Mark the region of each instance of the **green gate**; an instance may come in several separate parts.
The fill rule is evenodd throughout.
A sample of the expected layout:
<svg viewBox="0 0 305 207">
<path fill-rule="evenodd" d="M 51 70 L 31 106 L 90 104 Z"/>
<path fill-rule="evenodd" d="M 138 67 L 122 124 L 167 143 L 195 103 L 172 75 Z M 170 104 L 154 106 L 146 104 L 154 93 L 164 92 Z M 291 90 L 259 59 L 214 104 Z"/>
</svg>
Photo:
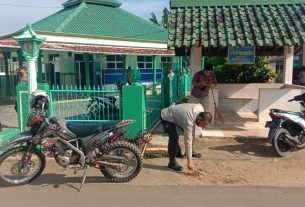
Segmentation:
<svg viewBox="0 0 305 207">
<path fill-rule="evenodd" d="M 83 88 L 75 86 L 58 86 L 54 87 L 54 85 L 50 91 L 51 107 L 51 115 L 60 118 L 64 119 L 68 121 L 79 122 L 101 122 L 113 120 L 122 120 L 121 107 L 121 93 L 115 86 L 87 88 L 85 87 Z"/>
</svg>

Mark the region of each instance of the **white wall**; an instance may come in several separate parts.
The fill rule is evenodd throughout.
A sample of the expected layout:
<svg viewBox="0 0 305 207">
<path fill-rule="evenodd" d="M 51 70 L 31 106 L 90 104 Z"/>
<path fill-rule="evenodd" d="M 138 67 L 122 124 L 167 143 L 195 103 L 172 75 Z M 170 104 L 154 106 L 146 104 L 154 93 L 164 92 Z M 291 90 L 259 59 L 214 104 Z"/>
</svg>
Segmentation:
<svg viewBox="0 0 305 207">
<path fill-rule="evenodd" d="M 300 112 L 300 104 L 297 102 L 289 102 L 287 101 L 302 93 L 302 89 L 260 89 L 259 102 L 259 109 L 258 114 L 259 122 L 262 123 L 267 122 L 265 121 L 271 120 L 269 116 L 269 113 L 270 109 L 279 109 L 291 111 Z"/>
</svg>

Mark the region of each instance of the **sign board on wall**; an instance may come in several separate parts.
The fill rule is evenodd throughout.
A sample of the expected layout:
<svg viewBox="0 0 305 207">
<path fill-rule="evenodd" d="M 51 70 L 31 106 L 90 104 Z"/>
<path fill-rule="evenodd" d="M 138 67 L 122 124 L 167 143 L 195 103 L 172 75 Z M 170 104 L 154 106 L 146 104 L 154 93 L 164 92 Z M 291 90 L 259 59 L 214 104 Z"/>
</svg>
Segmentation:
<svg viewBox="0 0 305 207">
<path fill-rule="evenodd" d="M 229 47 L 228 52 L 228 60 L 229 64 L 254 64 L 255 62 L 255 47 Z"/>
</svg>

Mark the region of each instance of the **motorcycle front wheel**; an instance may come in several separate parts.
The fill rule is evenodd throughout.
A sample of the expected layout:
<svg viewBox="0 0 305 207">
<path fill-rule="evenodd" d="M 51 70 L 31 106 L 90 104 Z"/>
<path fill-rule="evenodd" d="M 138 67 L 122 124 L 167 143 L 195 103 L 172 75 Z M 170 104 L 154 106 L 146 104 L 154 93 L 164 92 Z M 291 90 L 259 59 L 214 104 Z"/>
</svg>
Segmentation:
<svg viewBox="0 0 305 207">
<path fill-rule="evenodd" d="M 274 136 L 272 143 L 273 148 L 277 155 L 281 157 L 285 157 L 289 155 L 291 151 L 291 146 L 290 146 L 284 142 L 284 138 L 285 140 L 288 134 L 290 137 L 290 132 L 287 130 L 283 128 L 281 128 L 277 130 Z"/>
<path fill-rule="evenodd" d="M 100 169 L 102 173 L 106 178 L 111 180 L 111 182 L 119 183 L 124 182 L 128 182 L 135 178 L 140 172 L 142 168 L 143 162 L 142 157 L 140 152 L 136 146 L 130 143 L 122 141 L 123 142 L 115 142 L 108 145 L 102 156 L 100 160 L 110 163 L 116 164 L 120 167 L 114 168 L 105 166 L 101 166 Z"/>
<path fill-rule="evenodd" d="M 45 167 L 46 160 L 44 154 L 38 150 L 34 148 L 29 149 L 25 147 L 17 147 L 10 150 L 1 155 L 0 160 L 0 181 L 1 185 L 7 186 L 7 187 L 27 184 L 31 182 L 41 175 Z"/>
</svg>

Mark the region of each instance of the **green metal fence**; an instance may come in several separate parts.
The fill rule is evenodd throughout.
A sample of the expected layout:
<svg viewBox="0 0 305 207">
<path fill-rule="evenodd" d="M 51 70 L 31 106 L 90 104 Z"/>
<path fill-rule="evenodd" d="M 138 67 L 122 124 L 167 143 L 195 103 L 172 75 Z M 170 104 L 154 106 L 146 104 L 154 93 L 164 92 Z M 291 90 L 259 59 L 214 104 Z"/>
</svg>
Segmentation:
<svg viewBox="0 0 305 207">
<path fill-rule="evenodd" d="M 161 83 L 157 83 L 156 88 L 156 89 L 154 92 L 153 85 L 151 86 L 146 87 L 146 98 L 145 96 L 146 104 L 146 120 L 147 126 L 145 127 L 149 130 L 153 129 L 156 124 L 158 124 L 158 123 L 160 119 L 160 113 L 163 107 L 162 97 L 161 90 Z"/>
<path fill-rule="evenodd" d="M 89 88 L 84 88 L 68 86 L 53 87 L 50 91 L 51 105 L 51 114 L 54 116 L 65 119 L 69 121 L 82 122 L 100 122 L 112 120 L 121 120 L 123 108 L 121 103 L 122 97 L 121 91 L 118 90 L 116 86 Z M 145 116 L 141 116 L 146 124 L 141 129 L 150 131 L 157 125 L 160 120 L 160 113 L 163 108 L 179 102 L 189 94 L 190 88 L 190 74 L 185 72 L 185 70 L 181 70 L 181 72 L 175 72 L 175 75 L 171 77 L 164 75 L 161 83 L 157 83 L 155 88 L 154 84 L 146 85 L 144 93 L 145 95 L 145 107 L 144 112 Z M 128 110 L 135 111 L 132 113 L 138 113 L 139 110 L 135 108 L 134 103 L 138 100 L 133 100 L 135 96 L 136 91 L 132 90 L 131 96 L 124 96 L 124 99 L 128 99 L 127 101 L 131 104 Z"/>
<path fill-rule="evenodd" d="M 160 120 L 160 113 L 163 108 L 177 103 L 182 101 L 185 97 L 189 95 L 191 86 L 190 81 L 190 74 L 184 69 L 182 69 L 181 72 L 175 71 L 175 75 L 169 77 L 166 75 L 163 75 L 162 82 L 157 84 L 157 89 L 155 93 L 152 86 L 146 87 L 146 115 L 147 131 L 153 129 Z M 165 73 L 166 74 L 166 70 Z"/>
<path fill-rule="evenodd" d="M 166 107 L 181 102 L 185 97 L 189 95 L 191 87 L 191 85 L 190 74 L 183 69 L 180 71 L 175 71 L 175 75 L 171 76 L 172 77 L 165 76 L 163 77 L 162 84 L 162 88 L 164 107 Z"/>
<path fill-rule="evenodd" d="M 81 122 L 100 122 L 112 120 L 122 120 L 121 109 L 121 92 L 114 86 L 91 88 L 72 86 L 53 86 L 50 91 L 51 107 L 51 115 L 60 118 L 64 119 L 68 121 Z"/>
</svg>

